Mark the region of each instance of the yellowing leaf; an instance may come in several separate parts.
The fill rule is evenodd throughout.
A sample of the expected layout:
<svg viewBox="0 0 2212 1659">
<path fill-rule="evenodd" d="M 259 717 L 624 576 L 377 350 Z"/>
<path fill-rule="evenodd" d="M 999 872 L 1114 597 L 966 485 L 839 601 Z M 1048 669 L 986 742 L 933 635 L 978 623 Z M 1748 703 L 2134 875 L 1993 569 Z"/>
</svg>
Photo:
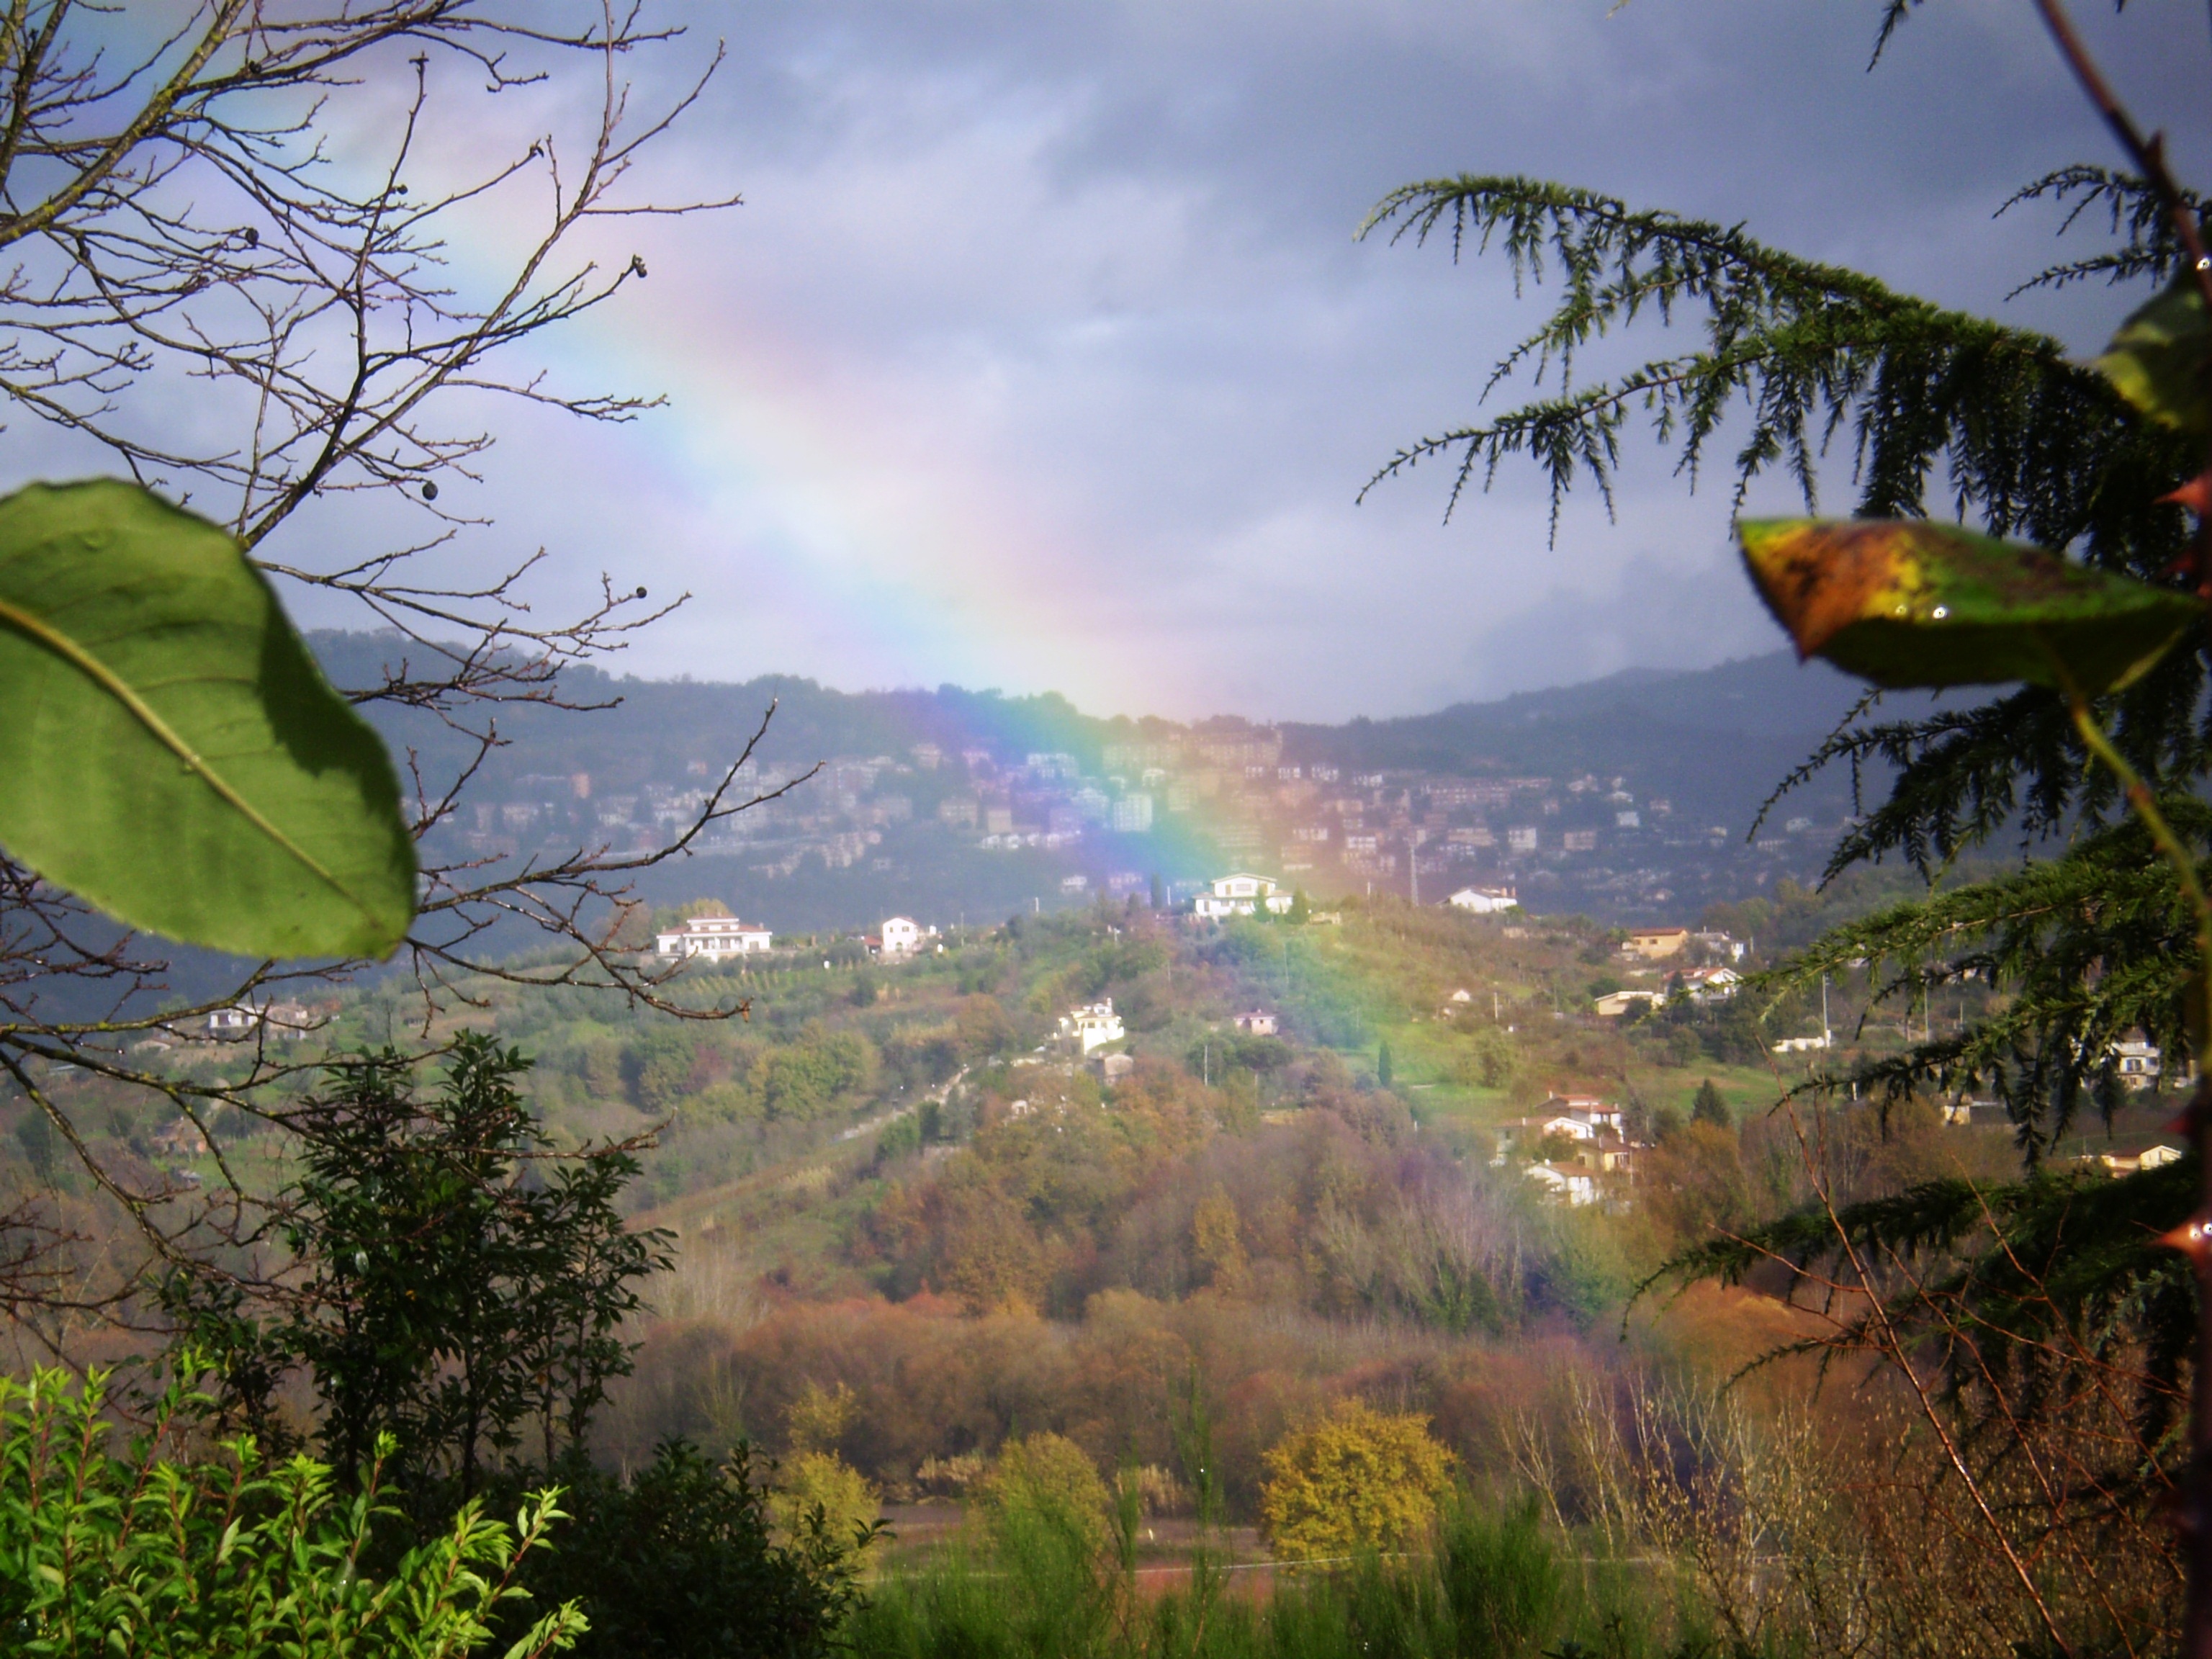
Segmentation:
<svg viewBox="0 0 2212 1659">
<path fill-rule="evenodd" d="M 2203 294 L 2194 272 L 2185 269 L 2159 294 L 2127 318 L 2096 364 L 2126 400 L 2154 420 L 2197 435 L 2212 431 L 2212 416 L 2208 416 L 2208 365 L 2212 365 L 2212 328 L 2208 328 Z"/>
<path fill-rule="evenodd" d="M 1877 684 L 1897 689 L 2027 681 L 2052 686 L 2070 680 L 2088 696 L 2116 689 L 2143 672 L 2205 614 L 2190 596 L 2089 568 L 2046 550 L 1925 521 L 1792 520 L 1741 520 L 1736 530 L 1749 574 L 1767 606 L 1791 635 L 1802 659 L 1816 654 Z"/>
</svg>

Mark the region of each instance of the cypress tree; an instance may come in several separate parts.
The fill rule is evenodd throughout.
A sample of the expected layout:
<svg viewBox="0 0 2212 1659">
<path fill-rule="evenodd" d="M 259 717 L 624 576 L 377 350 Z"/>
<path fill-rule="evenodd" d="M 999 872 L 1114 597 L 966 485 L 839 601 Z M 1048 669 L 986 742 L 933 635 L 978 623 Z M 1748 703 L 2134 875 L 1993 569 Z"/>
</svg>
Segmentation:
<svg viewBox="0 0 2212 1659">
<path fill-rule="evenodd" d="M 1691 1115 L 1694 1121 L 1707 1123 L 1725 1128 L 1734 1128 L 1734 1117 L 1725 1101 L 1711 1079 L 1708 1078 L 1702 1082 L 1693 1098 Z"/>
</svg>

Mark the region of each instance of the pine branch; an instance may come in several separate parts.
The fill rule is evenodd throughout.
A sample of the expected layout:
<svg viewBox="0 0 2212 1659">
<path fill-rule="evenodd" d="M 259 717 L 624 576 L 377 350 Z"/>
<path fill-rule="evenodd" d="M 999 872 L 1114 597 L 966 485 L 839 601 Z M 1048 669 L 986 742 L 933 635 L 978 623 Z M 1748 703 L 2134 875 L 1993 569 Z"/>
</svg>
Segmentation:
<svg viewBox="0 0 2212 1659">
<path fill-rule="evenodd" d="M 1838 435 L 1847 434 L 1860 514 L 1921 516 L 1936 481 L 1948 481 L 1952 512 L 2060 548 L 2086 541 L 2085 557 L 2145 574 L 2170 562 L 2181 541 L 2180 514 L 2167 508 L 2145 525 L 2100 513 L 2100 481 L 2149 474 L 2178 483 L 2189 467 L 2185 445 L 2139 421 L 2095 371 L 2069 360 L 2058 341 L 1906 296 L 1861 273 L 1800 258 L 1760 244 L 1739 228 L 1641 210 L 1596 193 L 1522 178 L 1464 176 L 1409 185 L 1382 199 L 1360 231 L 1420 242 L 1448 237 L 1454 257 L 1495 251 L 1504 257 L 1517 287 L 1554 281 L 1559 295 L 1547 321 L 1500 357 L 1480 395 L 1519 375 L 1542 387 L 1556 368 L 1558 392 L 1495 419 L 1437 432 L 1400 450 L 1365 488 L 1432 459 L 1455 465 L 1446 517 L 1479 474 L 1486 488 L 1503 459 L 1528 454 L 1549 478 L 1553 528 L 1568 491 L 1586 479 L 1611 509 L 1622 434 L 1640 416 L 1694 485 L 1711 445 L 1732 420 L 1749 422 L 1732 459 L 1737 500 L 1754 478 L 1779 465 L 1814 506 L 1821 461 Z M 1576 361 L 1595 343 L 1646 319 L 1667 326 L 1695 315 L 1701 350 L 1650 360 L 1613 380 L 1578 387 Z"/>
</svg>

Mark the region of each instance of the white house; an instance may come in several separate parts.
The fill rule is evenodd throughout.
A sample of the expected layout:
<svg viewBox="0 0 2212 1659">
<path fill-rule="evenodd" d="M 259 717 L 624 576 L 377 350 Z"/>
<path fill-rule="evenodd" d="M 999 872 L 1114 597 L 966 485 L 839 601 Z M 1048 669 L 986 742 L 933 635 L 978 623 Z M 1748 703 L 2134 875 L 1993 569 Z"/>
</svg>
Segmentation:
<svg viewBox="0 0 2212 1659">
<path fill-rule="evenodd" d="M 911 919 L 902 915 L 884 919 L 878 930 L 880 959 L 887 961 L 912 956 L 920 949 L 923 935 L 922 928 Z"/>
<path fill-rule="evenodd" d="M 1723 931 L 1709 930 L 1692 933 L 1692 942 L 1711 954 L 1726 956 L 1731 962 L 1740 962 L 1747 952 L 1747 945 Z"/>
<path fill-rule="evenodd" d="M 1540 1109 L 1546 1114 L 1563 1115 L 1583 1127 L 1576 1132 L 1578 1139 L 1590 1139 L 1602 1133 L 1622 1133 L 1625 1129 L 1625 1113 L 1622 1108 L 1597 1097 L 1562 1097 L 1554 1095 L 1545 1100 Z"/>
<path fill-rule="evenodd" d="M 2178 1161 L 2183 1155 L 2179 1148 L 2162 1143 L 2153 1145 L 2136 1152 L 2084 1153 L 2075 1160 L 2077 1165 L 2090 1173 L 2100 1172 L 2113 1176 L 2130 1175 L 2161 1167 Z"/>
<path fill-rule="evenodd" d="M 1081 1055 L 1088 1056 L 1095 1048 L 1122 1040 L 1126 1034 L 1120 1016 L 1115 1012 L 1110 998 L 1097 1003 L 1081 1006 L 1061 1016 L 1059 1022 L 1060 1037 L 1076 1045 Z"/>
<path fill-rule="evenodd" d="M 1517 890 L 1514 886 L 1488 887 L 1468 886 L 1452 893 L 1447 902 L 1451 906 L 1477 914 L 1492 914 L 1518 908 Z"/>
<path fill-rule="evenodd" d="M 1285 915 L 1292 908 L 1293 896 L 1278 891 L 1277 884 L 1270 878 L 1238 872 L 1211 881 L 1209 892 L 1199 894 L 1194 900 L 1194 913 L 1200 918 L 1220 919 L 1239 915 L 1250 916 L 1263 908 L 1270 914 Z"/>
<path fill-rule="evenodd" d="M 1558 1136 L 1583 1146 L 1623 1136 L 1626 1116 L 1620 1109 L 1595 1097 L 1552 1097 L 1540 1114 L 1509 1120 L 1498 1127 L 1498 1154 L 1492 1162 L 1502 1164 L 1511 1152 L 1537 1149 L 1546 1141 Z"/>
<path fill-rule="evenodd" d="M 1771 1045 L 1772 1053 L 1787 1054 L 1826 1050 L 1832 1047 L 1832 1034 L 1825 1031 L 1820 1035 L 1784 1038 Z"/>
<path fill-rule="evenodd" d="M 2132 1091 L 2145 1091 L 2155 1086 L 2160 1075 L 2162 1060 L 2161 1050 L 2147 1041 L 2130 1039 L 2115 1044 L 2113 1051 L 2122 1085 Z"/>
<path fill-rule="evenodd" d="M 1238 1030 L 1256 1036 L 1274 1036 L 1278 1030 L 1278 1018 L 1273 1012 L 1255 1009 L 1237 1015 L 1234 1023 Z"/>
<path fill-rule="evenodd" d="M 1528 1165 L 1525 1173 L 1545 1188 L 1546 1197 L 1576 1207 L 1595 1203 L 1597 1195 L 1595 1175 L 1589 1170 L 1575 1165 L 1540 1163 Z"/>
<path fill-rule="evenodd" d="M 276 1001 L 258 1006 L 249 1001 L 215 1010 L 204 1017 L 204 1035 L 216 1041 L 242 1041 L 261 1033 L 279 1041 L 296 1041 L 318 1024 L 306 1006 L 292 1001 Z"/>
<path fill-rule="evenodd" d="M 240 1040 L 250 1036 L 258 1028 L 261 1022 L 261 1011 L 249 1004 L 219 1008 L 210 1012 L 204 1021 L 205 1035 L 219 1040 Z"/>
<path fill-rule="evenodd" d="M 723 915 L 691 917 L 677 928 L 656 934 L 655 954 L 665 960 L 696 957 L 715 959 L 766 952 L 771 948 L 772 933 L 767 928 L 742 923 L 737 917 Z"/>
<path fill-rule="evenodd" d="M 1675 979 L 1693 1002 L 1706 1003 L 1730 1000 L 1736 993 L 1741 976 L 1732 969 L 1725 966 L 1686 969 Z"/>
</svg>

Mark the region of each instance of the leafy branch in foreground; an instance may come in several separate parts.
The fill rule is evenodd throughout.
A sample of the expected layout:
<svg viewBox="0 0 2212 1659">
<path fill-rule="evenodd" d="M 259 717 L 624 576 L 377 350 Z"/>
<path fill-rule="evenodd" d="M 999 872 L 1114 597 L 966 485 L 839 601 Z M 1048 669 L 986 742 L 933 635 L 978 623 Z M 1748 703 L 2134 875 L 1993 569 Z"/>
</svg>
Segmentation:
<svg viewBox="0 0 2212 1659">
<path fill-rule="evenodd" d="M 1972 710 L 1861 725 L 1869 698 L 1783 789 L 1837 762 L 1886 773 L 1887 799 L 1837 848 L 1829 872 L 1900 851 L 1927 872 L 1999 833 L 2077 837 L 2051 865 L 1877 916 L 1830 937 L 1763 988 L 1771 991 L 1865 959 L 1890 968 L 1882 992 L 1925 994 L 1929 973 L 1988 976 L 1997 1009 L 1972 1031 L 1855 1071 L 1888 1097 L 1993 1079 L 2032 1156 L 2075 1115 L 2085 1089 L 2110 1109 L 2112 1042 L 2137 1024 L 2160 1035 L 2176 1070 L 2212 1030 L 2212 908 L 2200 876 L 2208 821 L 2197 797 L 2211 765 L 2202 622 L 2212 598 L 2212 275 L 2197 210 L 2089 58 L 2060 0 L 2033 0 L 2063 56 L 2128 155 L 2132 176 L 2080 168 L 2048 175 L 2015 198 L 2069 207 L 2062 232 L 2103 209 L 2118 247 L 2031 276 L 2024 288 L 2172 277 L 2092 365 L 2069 362 L 2054 340 L 1899 295 L 1869 277 L 1777 253 L 1730 227 L 1632 210 L 1613 198 L 1522 179 L 1466 176 L 1412 185 L 1384 199 L 1363 230 L 1501 251 L 1517 281 L 1557 274 L 1561 295 L 1547 319 L 1501 359 L 1483 395 L 1518 373 L 1560 374 L 1551 395 L 1402 448 L 1369 484 L 1435 459 L 1456 465 L 1446 510 L 1510 457 L 1529 457 L 1549 477 L 1554 533 L 1568 489 L 1587 477 L 1610 507 L 1624 430 L 1644 419 L 1693 485 L 1715 441 L 1740 426 L 1735 497 L 1778 465 L 1814 507 L 1819 462 L 1841 439 L 1852 465 L 1859 523 L 1739 526 L 1753 581 L 1799 647 L 1890 689 L 2029 682 Z M 2212 1202 L 2183 1222 L 2212 1148 L 2212 1082 L 2201 1086 L 2189 1117 L 2196 1158 L 2091 1194 L 2039 1173 L 1993 1190 L 1939 1182 L 1860 1206 L 1839 1203 L 1824 1137 L 1830 1076 L 1784 1100 L 1818 1202 L 1778 1225 L 1680 1256 L 1662 1276 L 1738 1278 L 1771 1267 L 1831 1322 L 1818 1346 L 1874 1353 L 1909 1391 L 1969 1506 L 1969 1528 L 2007 1563 L 2024 1638 L 2066 1653 L 2077 1638 L 2141 1651 L 2161 1634 L 2131 1635 L 2099 1571 L 2115 1549 L 2140 1551 L 2189 1588 L 2184 1650 L 2212 1655 L 2212 1393 L 2193 1414 L 2187 1475 L 2172 1435 L 2191 1312 L 2187 1267 L 2149 1252 L 2176 1244 L 2202 1274 L 2197 1367 L 2212 1352 Z M 1697 317 L 1701 345 L 1580 386 L 1575 358 L 1614 331 Z M 2055 1559 L 2074 1564 L 2088 1600 L 2071 1609 L 2046 1595 Z M 2182 1527 L 2171 1532 L 2143 1498 L 2163 1486 L 2185 1498 Z M 1923 522 L 1939 489 L 1963 527 L 1939 532 Z M 1890 0 L 1875 52 L 1888 46 L 1912 0 Z M 1948 1380 L 1937 1390 L 1922 1373 L 1931 1353 Z"/>
<path fill-rule="evenodd" d="M 210 1458 L 169 1460 L 159 1453 L 189 1418 L 191 1395 L 174 1382 L 155 1412 L 155 1430 L 118 1452 L 107 1449 L 105 1378 L 95 1372 L 80 1389 L 57 1370 L 21 1382 L 0 1377 L 0 1620 L 14 1651 L 31 1654 L 216 1655 L 238 1659 L 342 1652 L 370 1659 L 456 1659 L 487 1646 L 504 1612 L 526 1596 L 519 1575 L 545 1551 L 552 1526 L 563 1518 L 552 1490 L 524 1499 L 513 1529 L 485 1516 L 473 1502 L 383 1571 L 370 1570 L 391 1516 L 379 1463 L 369 1466 L 359 1491 L 342 1494 L 328 1467 L 301 1456 L 270 1468 L 245 1439 Z M 529 1659 L 571 1648 L 586 1623 L 572 1601 L 539 1615 L 506 1650 L 511 1659 Z"/>
<path fill-rule="evenodd" d="M 2075 165 L 2057 169 L 2015 191 L 1998 210 L 2001 214 L 2017 205 L 2045 200 L 2068 209 L 2059 228 L 2062 234 L 2086 216 L 2102 215 L 2110 234 L 2122 239 L 2118 246 L 2082 258 L 2053 264 L 2017 286 L 2008 298 L 2034 289 L 2062 289 L 2072 283 L 2100 277 L 2109 284 L 2139 280 L 2163 283 L 2178 271 L 2183 255 L 2168 204 L 2160 192 L 2136 176 L 2102 167 Z M 2180 192 L 2188 211 L 2201 216 L 2205 202 L 2192 191 Z"/>
</svg>

